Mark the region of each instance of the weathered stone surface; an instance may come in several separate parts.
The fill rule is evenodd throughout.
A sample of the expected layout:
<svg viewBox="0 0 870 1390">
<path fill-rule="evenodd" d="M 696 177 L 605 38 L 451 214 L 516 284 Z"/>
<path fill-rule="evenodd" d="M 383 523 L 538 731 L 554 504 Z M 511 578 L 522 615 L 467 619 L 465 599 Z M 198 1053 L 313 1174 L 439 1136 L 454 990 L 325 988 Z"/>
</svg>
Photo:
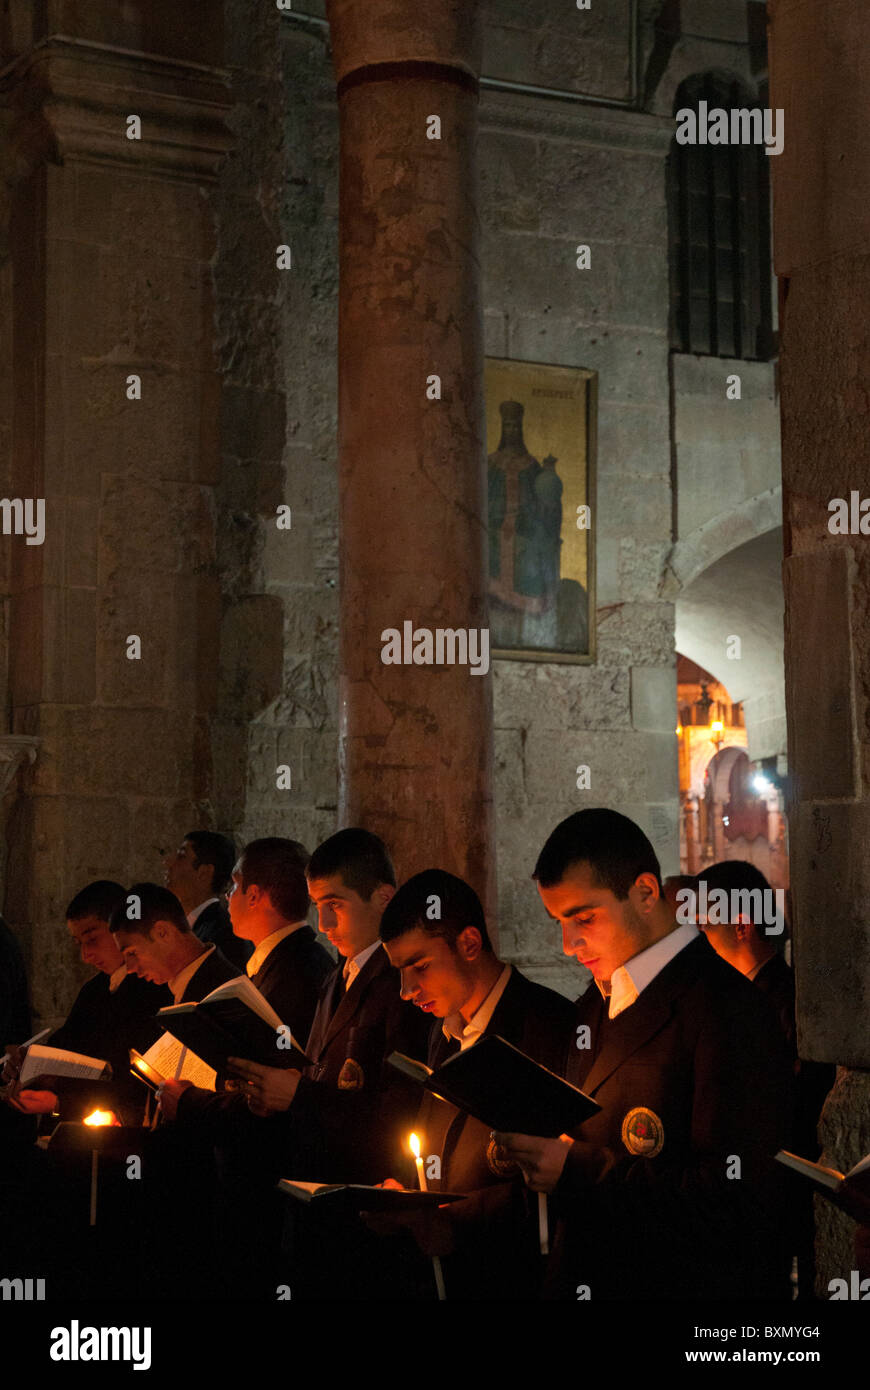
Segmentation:
<svg viewBox="0 0 870 1390">
<path fill-rule="evenodd" d="M 634 728 L 668 733 L 676 727 L 677 709 L 676 671 L 673 666 L 660 667 L 638 666 L 631 669 L 631 715 Z"/>
<path fill-rule="evenodd" d="M 840 547 L 785 559 L 784 567 L 786 595 L 786 667 L 789 696 L 790 736 L 790 765 L 794 768 L 795 794 L 799 802 L 852 796 L 856 791 L 855 733 L 852 708 L 852 665 L 849 608 L 849 571 L 847 553 Z M 817 658 L 822 650 L 825 655 L 823 663 Z"/>
<path fill-rule="evenodd" d="M 485 0 L 483 5 L 484 27 L 483 71 L 488 76 L 622 99 L 629 96 L 629 6 L 621 0 L 596 0 L 589 11 L 578 11 L 575 7 L 556 9 L 544 0 Z"/>
<path fill-rule="evenodd" d="M 524 784 L 523 729 L 495 729 L 493 737 L 494 778 L 496 813 L 499 820 L 504 818 L 515 819 L 523 815 L 526 801 L 526 792 Z"/>
<path fill-rule="evenodd" d="M 560 807 L 563 816 L 583 807 L 605 804 L 617 805 L 628 800 L 656 800 L 670 793 L 676 795 L 676 747 L 673 735 L 637 732 L 633 735 L 585 730 L 559 732 L 530 730 L 526 738 L 526 788 L 530 803 L 543 802 Z M 577 789 L 577 768 L 582 765 L 590 767 L 590 789 Z"/>
<path fill-rule="evenodd" d="M 478 145 L 480 174 L 481 218 L 484 224 L 496 229 L 537 233 L 540 227 L 541 205 L 537 189 L 529 184 L 529 167 L 535 165 L 538 154 L 536 143 L 530 139 L 483 130 Z"/>
<path fill-rule="evenodd" d="M 616 603 L 605 609 L 599 607 L 598 620 L 598 643 L 599 663 L 604 666 L 665 665 L 673 659 L 674 649 L 673 622 L 673 608 L 669 604 L 650 602 Z"/>
<path fill-rule="evenodd" d="M 494 716 L 496 729 L 536 727 L 540 729 L 613 729 L 630 727 L 628 671 L 570 664 L 528 663 L 500 660 L 494 664 Z"/>
<path fill-rule="evenodd" d="M 679 486 L 678 533 L 683 538 L 720 514 L 730 514 L 744 502 L 780 484 L 779 413 L 774 364 L 748 362 L 674 354 L 675 414 L 674 425 Z M 740 378 L 741 399 L 732 401 L 726 398 L 726 380 L 735 374 Z"/>
<path fill-rule="evenodd" d="M 671 536 L 671 511 L 670 488 L 666 477 L 640 477 L 624 473 L 616 466 L 602 469 L 597 482 L 597 515 L 600 534 L 625 536 L 624 518 L 630 516 L 639 538 L 646 542 L 660 541 L 662 548 L 662 561 Z"/>
<path fill-rule="evenodd" d="M 601 471 L 606 475 L 607 471 L 639 477 L 656 476 L 670 494 L 670 469 L 669 426 L 665 407 L 652 409 L 648 407 L 626 408 L 605 402 L 600 412 L 598 446 L 598 454 Z"/>
<path fill-rule="evenodd" d="M 793 810 L 790 818 L 791 838 L 792 891 L 794 903 L 798 1008 L 798 1038 L 800 1055 L 850 1066 L 864 1066 L 870 1043 L 870 1024 L 862 1011 L 856 1019 L 841 1001 L 865 994 L 870 987 L 870 937 L 867 907 L 870 896 L 870 870 L 862 847 L 870 830 L 870 810 L 865 803 L 818 802 L 805 799 Z"/>
<path fill-rule="evenodd" d="M 658 248 L 584 239 L 582 224 L 574 235 L 561 238 L 528 237 L 515 234 L 496 235 L 484 229 L 482 244 L 485 294 L 490 303 L 506 302 L 519 314 L 558 312 L 572 315 L 583 324 L 609 324 L 649 329 L 660 327 L 667 310 L 667 268 Z M 588 270 L 576 269 L 576 247 L 581 243 L 591 245 L 591 264 Z"/>
<path fill-rule="evenodd" d="M 825 1103 L 819 1126 L 819 1137 L 824 1147 L 819 1162 L 845 1173 L 870 1152 L 870 1078 L 866 1071 L 850 1071 L 842 1066 L 837 1072 L 836 1082 Z M 848 1286 L 851 1270 L 855 1267 L 854 1246 L 855 1223 L 823 1197 L 815 1199 L 817 1275 L 816 1297 L 830 1299 L 829 1281 L 846 1278 Z"/>
<path fill-rule="evenodd" d="M 668 342 L 660 330 L 628 331 L 616 327 L 584 324 L 562 314 L 558 303 L 546 312 L 517 313 L 506 308 L 504 314 L 488 311 L 492 321 L 492 340 L 487 339 L 487 355 L 514 356 L 520 360 L 540 360 L 562 365 L 576 365 L 597 371 L 600 409 L 599 432 L 599 457 L 624 457 L 626 445 L 641 434 L 645 443 L 641 453 L 632 462 L 631 472 L 662 472 L 660 467 L 650 466 L 651 458 L 667 457 L 669 422 L 661 417 L 666 410 L 662 384 L 667 375 Z M 621 411 L 616 406 L 655 405 L 655 412 Z M 605 437 L 610 433 L 614 442 Z"/>
<path fill-rule="evenodd" d="M 257 594 L 231 606 L 224 615 L 221 633 L 221 647 L 224 654 L 220 675 L 219 698 L 221 709 L 232 709 L 248 719 L 260 713 L 278 696 L 281 689 L 282 667 L 283 606 L 277 597 Z"/>
<path fill-rule="evenodd" d="M 567 146 L 560 143 L 540 146 L 537 156 L 536 177 L 541 209 L 541 232 L 544 236 L 569 237 L 591 244 L 606 242 L 660 245 L 666 234 L 665 188 L 660 157 L 654 153 L 640 154 L 627 150 L 592 147 L 587 145 Z M 583 190 L 595 188 L 595 199 L 584 199 Z"/>
<path fill-rule="evenodd" d="M 870 893 L 866 849 L 870 810 L 860 759 L 867 728 L 866 656 L 870 578 L 860 539 L 827 534 L 827 501 L 863 484 L 866 477 L 867 393 L 870 216 L 870 170 L 866 143 L 852 138 L 867 102 L 867 76 L 860 59 L 870 35 L 868 9 L 854 0 L 836 0 L 822 8 L 778 0 L 770 5 L 771 106 L 784 108 L 785 146 L 773 164 L 775 266 L 783 288 L 780 317 L 786 613 L 785 642 L 789 764 L 795 778 L 790 815 L 798 1038 L 801 1054 L 865 1070 L 852 1076 L 842 1071 L 823 1118 L 824 1158 L 846 1168 L 867 1151 L 869 1037 L 866 1001 L 870 980 L 870 934 L 866 912 Z M 817 1212 L 818 1293 L 829 1297 L 828 1279 L 849 1277 L 855 1258 L 844 1224 L 831 1209 Z"/>
</svg>

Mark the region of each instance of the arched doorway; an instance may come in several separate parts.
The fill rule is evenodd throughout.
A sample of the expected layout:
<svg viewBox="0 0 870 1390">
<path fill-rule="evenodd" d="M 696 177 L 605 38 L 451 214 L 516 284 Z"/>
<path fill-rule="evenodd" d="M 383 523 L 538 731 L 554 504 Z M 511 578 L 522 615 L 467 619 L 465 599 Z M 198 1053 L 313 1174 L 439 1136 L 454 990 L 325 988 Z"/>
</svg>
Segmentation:
<svg viewBox="0 0 870 1390">
<path fill-rule="evenodd" d="M 780 781 L 775 772 L 750 762 L 741 704 L 732 702 L 728 690 L 705 670 L 682 655 L 678 657 L 678 723 L 681 818 L 681 870 L 685 873 L 698 873 L 711 864 L 726 859 L 746 859 L 764 873 L 773 887 L 788 887 L 786 836 Z"/>
</svg>

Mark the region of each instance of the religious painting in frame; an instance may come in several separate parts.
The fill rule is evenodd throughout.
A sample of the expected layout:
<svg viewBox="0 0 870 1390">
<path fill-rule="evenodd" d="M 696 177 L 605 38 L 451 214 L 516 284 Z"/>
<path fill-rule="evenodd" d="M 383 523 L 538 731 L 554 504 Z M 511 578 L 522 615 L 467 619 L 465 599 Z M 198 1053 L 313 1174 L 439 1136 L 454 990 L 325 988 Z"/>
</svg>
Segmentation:
<svg viewBox="0 0 870 1390">
<path fill-rule="evenodd" d="M 490 636 L 494 656 L 513 659 L 589 663 L 595 660 L 595 611 L 594 498 L 597 409 L 597 372 L 579 368 L 487 358 L 485 368 Z"/>
</svg>

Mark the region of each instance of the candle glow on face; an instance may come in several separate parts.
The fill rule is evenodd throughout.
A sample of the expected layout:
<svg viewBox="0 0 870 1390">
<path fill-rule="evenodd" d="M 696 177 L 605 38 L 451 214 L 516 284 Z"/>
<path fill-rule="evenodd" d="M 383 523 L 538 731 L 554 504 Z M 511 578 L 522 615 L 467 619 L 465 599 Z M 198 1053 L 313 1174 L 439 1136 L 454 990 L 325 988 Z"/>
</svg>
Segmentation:
<svg viewBox="0 0 870 1390">
<path fill-rule="evenodd" d="M 89 1126 L 101 1126 L 118 1125 L 119 1121 L 113 1112 L 97 1109 L 95 1109 L 90 1115 L 84 1118 L 83 1123 Z"/>
</svg>

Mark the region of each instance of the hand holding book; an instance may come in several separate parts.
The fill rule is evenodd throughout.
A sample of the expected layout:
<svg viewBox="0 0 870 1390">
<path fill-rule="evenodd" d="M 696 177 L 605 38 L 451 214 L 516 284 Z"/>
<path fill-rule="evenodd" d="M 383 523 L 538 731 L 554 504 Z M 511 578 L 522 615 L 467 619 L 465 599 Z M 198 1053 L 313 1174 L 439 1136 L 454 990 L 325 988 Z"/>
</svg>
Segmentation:
<svg viewBox="0 0 870 1390">
<path fill-rule="evenodd" d="M 10 1105 L 21 1113 L 28 1114 L 49 1114 L 57 1108 L 59 1101 L 58 1095 L 54 1092 L 49 1090 L 21 1090 L 16 1088 L 11 1094 L 5 1097 Z"/>
<path fill-rule="evenodd" d="M 525 1181 L 530 1190 L 542 1193 L 550 1193 L 555 1189 L 564 1168 L 568 1152 L 573 1142 L 570 1136 L 563 1134 L 557 1138 L 539 1137 L 513 1133 L 492 1132 L 500 1156 L 516 1163 L 521 1170 Z"/>
<path fill-rule="evenodd" d="M 166 1079 L 159 1086 L 157 1092 L 161 1111 L 165 1119 L 170 1122 L 176 1120 L 178 1101 L 184 1090 L 193 1085 L 193 1081 L 185 1080 Z"/>
<path fill-rule="evenodd" d="M 845 1174 L 833 1169 L 803 1158 L 788 1151 L 782 1150 L 776 1154 L 776 1160 L 789 1169 L 810 1181 L 817 1192 L 830 1200 L 854 1219 L 864 1224 L 870 1223 L 870 1153 Z"/>
<path fill-rule="evenodd" d="M 265 1117 L 289 1109 L 294 1099 L 301 1075 L 300 1071 L 293 1069 L 279 1069 L 266 1066 L 241 1058 L 230 1056 L 227 1060 L 230 1071 L 241 1078 L 249 1109 L 258 1116 Z"/>
</svg>

